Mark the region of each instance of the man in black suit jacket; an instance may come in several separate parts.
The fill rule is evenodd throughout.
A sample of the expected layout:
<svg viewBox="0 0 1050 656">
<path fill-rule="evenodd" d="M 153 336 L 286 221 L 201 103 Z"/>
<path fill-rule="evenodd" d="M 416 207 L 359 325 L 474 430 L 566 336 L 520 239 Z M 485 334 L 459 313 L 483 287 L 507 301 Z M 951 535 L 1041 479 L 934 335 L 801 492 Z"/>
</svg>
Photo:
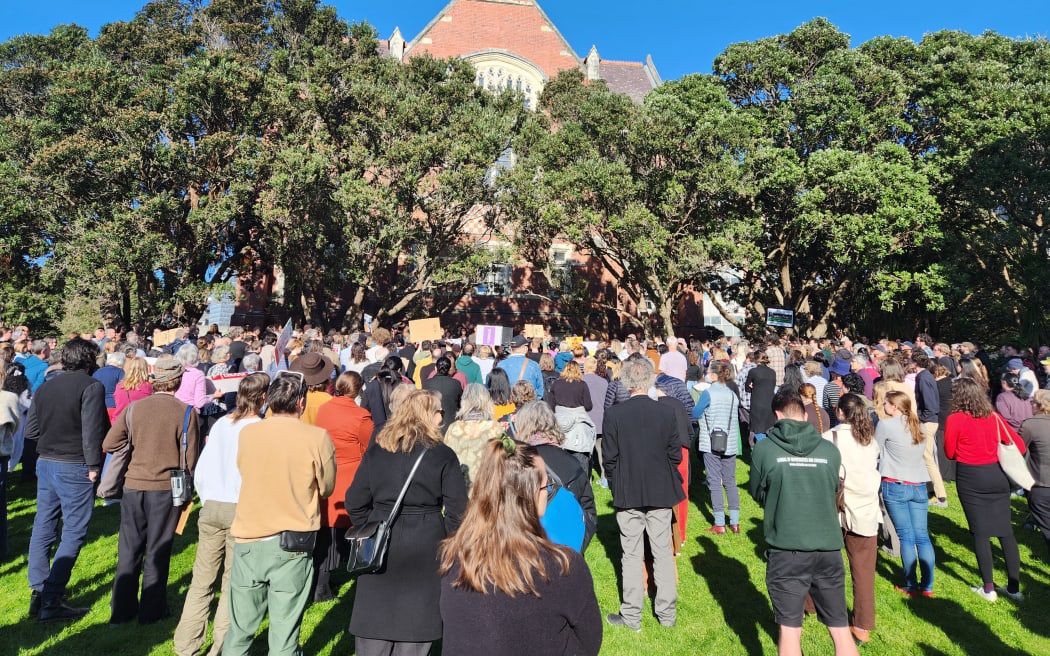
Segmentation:
<svg viewBox="0 0 1050 656">
<path fill-rule="evenodd" d="M 653 609 L 662 625 L 672 627 L 676 620 L 677 580 L 672 549 L 672 508 L 685 498 L 681 477 L 676 470 L 682 456 L 675 413 L 672 409 L 651 399 L 647 394 L 655 379 L 653 364 L 641 355 L 630 357 L 623 367 L 619 381 L 630 391 L 631 398 L 606 410 L 603 437 L 603 461 L 621 534 L 623 597 L 619 613 L 608 614 L 607 622 L 639 631 L 645 593 L 643 536 L 647 534 L 654 563 L 654 580 L 657 588 Z"/>
</svg>

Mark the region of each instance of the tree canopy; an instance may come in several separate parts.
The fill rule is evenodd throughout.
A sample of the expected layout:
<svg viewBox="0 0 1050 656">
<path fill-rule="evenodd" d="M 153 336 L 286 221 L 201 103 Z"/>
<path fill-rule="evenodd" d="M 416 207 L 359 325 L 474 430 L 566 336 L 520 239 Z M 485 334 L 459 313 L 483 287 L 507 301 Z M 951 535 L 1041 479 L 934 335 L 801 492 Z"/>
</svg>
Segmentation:
<svg viewBox="0 0 1050 656">
<path fill-rule="evenodd" d="M 714 75 L 692 75 L 663 84 L 638 104 L 571 69 L 547 82 L 537 111 L 526 111 L 520 95 L 483 91 L 466 61 L 413 57 L 403 63 L 380 55 L 372 27 L 348 24 L 314 0 L 156 0 L 128 21 L 108 24 L 95 39 L 74 24 L 0 43 L 0 319 L 42 327 L 56 325 L 90 298 L 106 316 L 149 321 L 170 310 L 192 320 L 214 292 L 236 275 L 247 294 L 278 266 L 287 310 L 323 326 L 357 322 L 365 311 L 385 322 L 450 308 L 502 258 L 530 261 L 553 282 L 549 245 L 564 239 L 618 280 L 610 294 L 567 293 L 560 301 L 618 312 L 642 331 L 673 332 L 683 297 L 701 291 L 743 332 L 759 332 L 768 308 L 791 308 L 799 331 L 818 336 L 839 328 L 870 335 L 925 329 L 940 335 L 1046 340 L 1050 323 L 1050 241 L 1045 218 L 1050 198 L 1050 47 L 1046 40 L 940 31 L 920 41 L 881 37 L 851 48 L 850 37 L 820 18 L 787 34 L 731 45 L 714 61 Z M 479 225 L 503 250 L 466 231 Z M 494 167 L 512 149 L 513 167 Z"/>
</svg>

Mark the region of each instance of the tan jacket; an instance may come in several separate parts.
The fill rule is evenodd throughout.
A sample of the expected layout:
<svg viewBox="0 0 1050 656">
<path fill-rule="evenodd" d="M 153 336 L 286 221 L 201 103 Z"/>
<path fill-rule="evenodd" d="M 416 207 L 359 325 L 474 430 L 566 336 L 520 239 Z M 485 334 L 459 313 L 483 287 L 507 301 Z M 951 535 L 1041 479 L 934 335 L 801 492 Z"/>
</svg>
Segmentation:
<svg viewBox="0 0 1050 656">
<path fill-rule="evenodd" d="M 823 438 L 835 443 L 841 455 L 840 477 L 844 476 L 844 497 L 846 509 L 840 513 L 840 523 L 843 528 L 857 535 L 868 537 L 877 536 L 882 517 L 879 502 L 879 493 L 881 485 L 881 477 L 878 467 L 880 451 L 878 444 L 873 437 L 868 445 L 862 446 L 853 438 L 849 424 L 842 424 L 822 434 Z"/>
<path fill-rule="evenodd" d="M 321 499 L 330 495 L 334 489 L 336 469 L 334 447 L 325 429 L 309 425 L 295 418 L 272 416 L 246 427 L 240 432 L 237 463 L 242 482 L 235 518 L 230 533 L 242 543 L 275 536 L 284 531 L 311 531 L 320 529 Z"/>
</svg>

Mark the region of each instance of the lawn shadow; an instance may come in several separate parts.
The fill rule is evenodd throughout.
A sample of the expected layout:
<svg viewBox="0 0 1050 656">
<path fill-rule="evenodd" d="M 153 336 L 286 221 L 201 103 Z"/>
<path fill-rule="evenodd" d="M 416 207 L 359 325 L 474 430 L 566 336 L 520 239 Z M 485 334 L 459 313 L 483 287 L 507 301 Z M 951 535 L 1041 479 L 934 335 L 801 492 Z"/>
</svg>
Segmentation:
<svg viewBox="0 0 1050 656">
<path fill-rule="evenodd" d="M 604 513 L 598 513 L 596 525 L 596 538 L 604 550 L 606 557 L 613 566 L 612 568 L 616 577 L 617 591 L 622 590 L 622 549 L 619 528 L 616 518 L 616 511 L 610 499 L 607 503 L 612 512 Z"/>
<path fill-rule="evenodd" d="M 330 654 L 355 654 L 355 638 L 349 631 L 349 624 L 354 602 L 356 590 L 356 582 L 338 583 L 334 577 L 332 582 L 336 595 L 336 601 L 313 604 L 306 609 L 306 615 L 320 615 L 320 619 L 314 626 L 308 639 L 302 645 L 302 654 L 319 654 L 322 649 L 331 644 Z"/>
<path fill-rule="evenodd" d="M 1026 656 L 1028 652 L 1009 646 L 1001 640 L 995 630 L 969 613 L 957 602 L 951 599 L 939 597 L 931 599 L 917 599 L 908 603 L 908 607 L 915 616 L 932 625 L 940 628 L 964 653 L 976 656 Z M 927 654 L 940 654 L 944 652 L 922 644 L 917 645 Z"/>
<path fill-rule="evenodd" d="M 701 550 L 692 560 L 695 571 L 706 580 L 709 591 L 721 610 L 726 624 L 732 633 L 738 637 L 748 656 L 761 656 L 764 652 L 760 632 L 765 630 L 775 645 L 777 638 L 777 631 L 767 597 L 751 582 L 750 573 L 744 564 L 723 554 L 714 540 L 706 536 L 699 536 L 697 540 Z"/>
<path fill-rule="evenodd" d="M 764 563 L 766 561 L 765 552 L 765 542 L 763 520 L 758 518 L 749 518 L 751 526 L 744 531 L 754 548 L 756 558 Z"/>
</svg>

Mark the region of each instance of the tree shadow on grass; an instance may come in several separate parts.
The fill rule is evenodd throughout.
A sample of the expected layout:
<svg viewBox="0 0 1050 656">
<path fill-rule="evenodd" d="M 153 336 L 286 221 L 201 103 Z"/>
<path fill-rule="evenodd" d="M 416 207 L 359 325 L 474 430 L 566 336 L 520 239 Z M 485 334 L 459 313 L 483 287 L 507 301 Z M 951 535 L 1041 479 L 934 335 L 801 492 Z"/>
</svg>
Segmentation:
<svg viewBox="0 0 1050 656">
<path fill-rule="evenodd" d="M 613 570 L 616 576 L 617 590 L 622 590 L 622 546 L 620 540 L 620 534 L 615 511 L 611 501 L 607 501 L 607 505 L 612 511 L 607 513 L 598 513 L 596 525 L 596 538 L 604 550 L 606 557 L 613 565 Z"/>
<path fill-rule="evenodd" d="M 930 624 L 938 627 L 965 653 L 974 656 L 1026 656 L 1028 652 L 1009 646 L 1000 639 L 996 630 L 967 612 L 959 603 L 951 599 L 938 597 L 931 599 L 916 599 L 909 602 L 908 607 L 917 617 Z M 924 654 L 942 654 L 942 650 L 921 643 L 916 646 L 923 650 Z"/>
<path fill-rule="evenodd" d="M 355 650 L 355 640 L 353 635 L 349 633 L 349 626 L 357 585 L 353 582 L 344 583 L 333 576 L 332 584 L 336 589 L 336 601 L 313 604 L 306 609 L 306 615 L 313 616 L 319 615 L 321 619 L 314 625 L 308 639 L 302 645 L 302 654 L 318 654 L 326 646 L 331 645 L 330 654 L 352 654 Z"/>
<path fill-rule="evenodd" d="M 750 573 L 744 564 L 723 554 L 714 540 L 705 536 L 698 536 L 701 552 L 692 558 L 694 570 L 706 580 L 709 591 L 721 609 L 726 623 L 731 633 L 737 636 L 748 656 L 760 656 L 765 652 L 760 634 L 763 630 L 776 643 L 777 630 L 766 596 L 751 582 Z"/>
</svg>

